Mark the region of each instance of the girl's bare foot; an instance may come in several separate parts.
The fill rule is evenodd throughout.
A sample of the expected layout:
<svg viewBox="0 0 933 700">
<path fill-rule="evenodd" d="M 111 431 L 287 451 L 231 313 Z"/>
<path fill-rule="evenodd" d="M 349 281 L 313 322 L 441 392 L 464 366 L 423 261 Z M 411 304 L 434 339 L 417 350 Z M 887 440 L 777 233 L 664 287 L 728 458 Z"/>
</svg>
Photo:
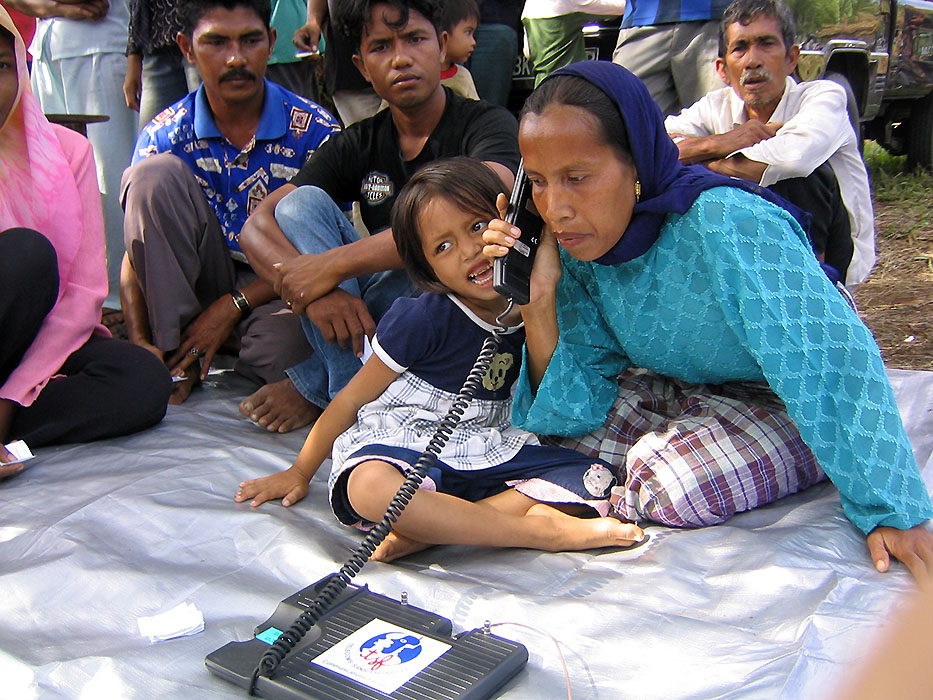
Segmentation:
<svg viewBox="0 0 933 700">
<path fill-rule="evenodd" d="M 399 534 L 393 530 L 387 536 L 380 545 L 376 548 L 371 557 L 372 560 L 382 562 L 389 562 L 404 556 L 427 549 L 433 545 L 425 543 L 419 542 Z"/>
</svg>

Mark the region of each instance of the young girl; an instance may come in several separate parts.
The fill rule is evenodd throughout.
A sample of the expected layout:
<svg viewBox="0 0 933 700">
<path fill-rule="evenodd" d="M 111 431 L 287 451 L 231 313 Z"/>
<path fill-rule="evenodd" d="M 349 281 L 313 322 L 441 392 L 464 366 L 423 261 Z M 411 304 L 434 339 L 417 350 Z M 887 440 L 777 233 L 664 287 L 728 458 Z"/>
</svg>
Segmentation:
<svg viewBox="0 0 933 700">
<path fill-rule="evenodd" d="M 492 289 L 492 263 L 483 255 L 482 235 L 488 221 L 498 215 L 494 204 L 502 185 L 492 171 L 476 159 L 456 158 L 434 163 L 418 172 L 401 192 L 393 210 L 392 223 L 397 247 L 410 275 L 426 292 L 417 298 L 399 298 L 379 324 L 373 342 L 373 355 L 318 419 L 294 464 L 284 472 L 242 483 L 234 500 L 255 506 L 278 497 L 288 506 L 303 498 L 318 467 L 332 453 L 333 465 L 329 482 L 331 504 L 340 522 L 365 528 L 378 521 L 449 408 L 507 302 Z M 583 518 L 574 515 L 606 515 L 610 509 L 607 497 L 616 480 L 608 464 L 567 449 L 541 446 L 532 434 L 514 428 L 509 421 L 511 387 L 517 376 L 524 334 L 521 325 L 506 330 L 491 366 L 455 431 L 386 541 L 375 552 L 373 558 L 385 562 L 436 543 L 531 548 L 558 551 L 630 544 L 644 537 L 639 527 L 609 517 Z"/>
</svg>

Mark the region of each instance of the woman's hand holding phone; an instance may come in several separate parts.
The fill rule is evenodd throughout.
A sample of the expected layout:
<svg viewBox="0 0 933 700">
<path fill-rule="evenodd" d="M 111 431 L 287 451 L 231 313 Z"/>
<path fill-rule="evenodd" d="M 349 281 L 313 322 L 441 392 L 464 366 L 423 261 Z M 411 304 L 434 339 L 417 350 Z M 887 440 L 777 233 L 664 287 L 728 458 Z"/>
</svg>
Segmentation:
<svg viewBox="0 0 933 700">
<path fill-rule="evenodd" d="M 528 375 L 532 390 L 536 391 L 550 362 L 558 341 L 559 333 L 556 308 L 556 292 L 562 269 L 558 252 L 556 239 L 546 225 L 541 233 L 541 238 L 531 273 L 529 303 L 519 307 L 525 327 L 528 356 Z M 496 202 L 501 218 L 491 221 L 483 235 L 485 245 L 484 254 L 493 261 L 506 255 L 520 237 L 522 231 L 504 220 L 509 200 L 501 193 Z"/>
</svg>

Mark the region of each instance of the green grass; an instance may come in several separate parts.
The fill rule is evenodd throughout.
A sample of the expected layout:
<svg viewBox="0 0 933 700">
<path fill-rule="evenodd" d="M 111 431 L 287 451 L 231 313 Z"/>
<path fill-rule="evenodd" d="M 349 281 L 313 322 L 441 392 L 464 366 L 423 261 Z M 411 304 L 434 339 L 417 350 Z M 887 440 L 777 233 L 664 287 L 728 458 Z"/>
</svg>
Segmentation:
<svg viewBox="0 0 933 700">
<path fill-rule="evenodd" d="M 864 147 L 864 157 L 869 170 L 875 202 L 895 205 L 899 215 L 899 226 L 897 231 L 878 231 L 881 235 L 905 237 L 924 229 L 928 230 L 933 228 L 933 174 L 918 168 L 909 171 L 906 161 L 906 156 L 893 156 L 873 141 L 866 141 Z"/>
</svg>

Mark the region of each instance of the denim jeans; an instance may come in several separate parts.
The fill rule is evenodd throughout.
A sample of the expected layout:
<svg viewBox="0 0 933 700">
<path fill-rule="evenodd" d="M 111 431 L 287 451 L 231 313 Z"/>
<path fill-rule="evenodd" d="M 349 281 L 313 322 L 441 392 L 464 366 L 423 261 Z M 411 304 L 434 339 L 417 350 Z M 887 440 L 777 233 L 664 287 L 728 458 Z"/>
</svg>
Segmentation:
<svg viewBox="0 0 933 700">
<path fill-rule="evenodd" d="M 301 254 L 318 254 L 359 240 L 358 234 L 343 212 L 323 190 L 312 186 L 302 186 L 290 193 L 279 202 L 275 211 L 276 221 L 288 239 Z M 342 389 L 362 366 L 352 349 L 326 342 L 318 328 L 305 315 L 302 319 L 302 326 L 314 352 L 311 358 L 287 370 L 287 374 L 304 397 L 322 408 Z M 341 289 L 364 300 L 373 318 L 377 323 L 397 297 L 414 295 L 415 288 L 407 274 L 399 270 L 390 270 L 349 279 L 338 285 Z"/>
</svg>

